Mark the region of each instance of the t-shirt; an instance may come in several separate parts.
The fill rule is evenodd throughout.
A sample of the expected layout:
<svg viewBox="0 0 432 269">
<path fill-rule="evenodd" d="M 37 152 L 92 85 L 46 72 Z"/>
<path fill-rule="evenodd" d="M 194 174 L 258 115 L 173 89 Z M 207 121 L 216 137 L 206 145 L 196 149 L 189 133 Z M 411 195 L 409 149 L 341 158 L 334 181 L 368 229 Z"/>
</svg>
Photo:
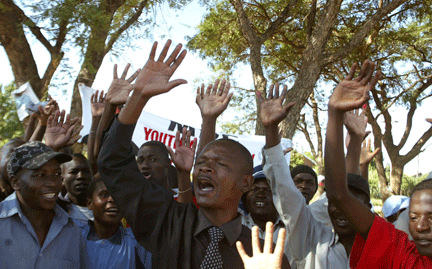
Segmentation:
<svg viewBox="0 0 432 269">
<path fill-rule="evenodd" d="M 368 235 L 367 240 L 364 240 L 363 237 L 357 234 L 351 253 L 350 260 L 350 267 L 355 269 L 386 268 L 432 268 L 432 258 L 419 254 L 413 241 L 410 241 L 406 233 L 395 228 L 394 225 L 384 220 L 383 218 L 376 216 Z"/>
</svg>

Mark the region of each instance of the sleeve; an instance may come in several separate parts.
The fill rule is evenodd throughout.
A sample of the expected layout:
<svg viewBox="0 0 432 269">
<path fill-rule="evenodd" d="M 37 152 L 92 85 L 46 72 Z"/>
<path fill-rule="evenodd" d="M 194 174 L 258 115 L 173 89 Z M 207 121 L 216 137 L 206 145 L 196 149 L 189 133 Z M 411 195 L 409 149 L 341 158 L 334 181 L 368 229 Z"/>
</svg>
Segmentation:
<svg viewBox="0 0 432 269">
<path fill-rule="evenodd" d="M 79 232 L 79 242 L 80 260 L 80 268 L 85 269 L 85 268 L 89 268 L 90 262 L 89 264 L 89 260 L 87 246 L 85 239 L 80 230 Z M 77 229 L 81 230 L 80 228 Z"/>
<path fill-rule="evenodd" d="M 268 149 L 264 149 L 264 154 L 265 160 L 264 171 L 273 192 L 273 202 L 281 218 L 287 229 L 287 238 L 292 256 L 295 261 L 302 261 L 317 245 L 319 240 L 328 240 L 332 230 L 314 219 L 310 210 L 307 206 L 304 198 L 300 192 L 296 187 L 291 177 L 289 167 L 284 157 L 280 143 L 276 146 Z"/>
<path fill-rule="evenodd" d="M 420 255 L 417 251 L 414 243 L 408 239 L 408 235 L 406 233 L 395 228 L 393 224 L 386 222 L 383 218 L 376 216 L 368 235 L 367 240 L 365 240 L 358 233 L 355 239 L 350 256 L 350 267 L 356 269 L 365 268 L 363 269 L 376 268 L 432 268 L 432 259 L 428 257 Z"/>
<path fill-rule="evenodd" d="M 122 125 L 116 117 L 106 135 L 99 154 L 98 163 L 99 172 L 104 183 L 129 224 L 137 241 L 152 241 L 150 240 L 141 240 L 159 236 L 158 235 L 163 228 L 164 220 L 168 214 L 169 209 L 174 201 L 172 196 L 164 189 L 160 186 L 144 178 L 138 168 L 132 146 L 132 136 L 134 131 L 135 125 Z M 148 250 L 158 246 L 146 246 Z"/>
</svg>

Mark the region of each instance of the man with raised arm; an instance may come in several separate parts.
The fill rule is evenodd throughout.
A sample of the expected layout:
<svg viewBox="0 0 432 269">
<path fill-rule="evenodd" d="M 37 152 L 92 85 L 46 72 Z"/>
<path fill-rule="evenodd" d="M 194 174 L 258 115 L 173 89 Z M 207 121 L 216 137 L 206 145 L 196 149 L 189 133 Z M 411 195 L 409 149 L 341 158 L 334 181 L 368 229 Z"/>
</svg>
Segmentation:
<svg viewBox="0 0 432 269">
<path fill-rule="evenodd" d="M 287 91 L 287 86 L 279 95 L 279 84 L 270 86 L 269 96 L 267 100 L 258 93 L 258 98 L 261 109 L 259 115 L 264 126 L 266 137 L 266 145 L 263 153 L 265 160 L 264 171 L 272 189 L 273 195 L 273 201 L 278 212 L 287 229 L 287 238 L 290 248 L 292 262 L 299 268 L 348 268 L 348 259 L 355 236 L 349 227 L 349 223 L 343 220 L 343 215 L 338 213 L 334 206 L 329 205 L 329 214 L 335 229 L 329 227 L 314 218 L 302 194 L 296 187 L 291 177 L 288 165 L 285 160 L 280 143 L 278 124 L 287 116 L 292 103 L 283 104 Z M 364 181 L 354 176 L 350 179 L 350 191 L 367 205 L 369 201 L 369 193 Z"/>
<path fill-rule="evenodd" d="M 378 82 L 380 75 L 379 71 L 373 76 L 375 64 L 369 61 L 365 61 L 358 76 L 354 78 L 355 71 L 357 66 L 353 65 L 348 76 L 337 86 L 329 100 L 328 109 L 328 124 L 326 136 L 325 158 L 327 195 L 330 202 L 338 208 L 352 224 L 358 233 L 353 246 L 350 261 L 351 268 L 432 268 L 432 225 L 429 218 L 432 213 L 432 186 L 427 184 L 414 191 L 411 198 L 410 211 L 410 231 L 414 239 L 414 243 L 408 240 L 407 234 L 394 228 L 393 224 L 387 222 L 380 217 L 372 213 L 370 209 L 348 191 L 346 169 L 343 148 L 343 121 L 344 113 L 360 107 L 369 100 L 369 92 Z"/>
<path fill-rule="evenodd" d="M 242 195 L 252 186 L 252 158 L 247 149 L 235 141 L 226 139 L 213 142 L 207 145 L 197 158 L 193 175 L 194 191 L 199 209 L 192 203 L 182 204 L 175 201 L 172 196 L 156 183 L 146 180 L 139 170 L 133 154 L 131 138 L 137 121 L 145 104 L 153 96 L 167 92 L 178 85 L 186 83 L 183 79 L 168 81 L 186 55 L 186 50 L 180 53 L 181 45 L 177 45 L 169 57 L 165 60 L 171 41 L 167 41 L 157 61 L 154 60 L 157 44 L 153 45 L 149 59 L 139 74 L 135 83 L 133 93 L 118 117 L 114 119 L 103 143 L 99 156 L 98 165 L 101 176 L 111 195 L 129 223 L 138 242 L 153 254 L 153 267 L 158 268 L 243 268 L 243 263 L 236 249 L 235 241 L 242 241 L 248 256 L 252 254 L 250 229 L 241 225 L 241 219 L 237 212 L 237 207 Z M 286 258 L 283 268 L 289 268 Z M 182 146 L 191 147 L 185 142 Z"/>
</svg>

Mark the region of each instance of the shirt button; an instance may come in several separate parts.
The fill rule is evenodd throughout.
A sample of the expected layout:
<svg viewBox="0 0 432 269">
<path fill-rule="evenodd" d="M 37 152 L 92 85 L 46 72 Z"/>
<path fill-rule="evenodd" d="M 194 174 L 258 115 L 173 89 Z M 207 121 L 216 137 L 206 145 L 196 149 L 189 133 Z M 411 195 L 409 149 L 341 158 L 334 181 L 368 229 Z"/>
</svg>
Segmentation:
<svg viewBox="0 0 432 269">
<path fill-rule="evenodd" d="M 5 245 L 8 246 L 10 246 L 12 244 L 12 240 L 10 239 L 6 239 L 5 241 Z"/>
</svg>

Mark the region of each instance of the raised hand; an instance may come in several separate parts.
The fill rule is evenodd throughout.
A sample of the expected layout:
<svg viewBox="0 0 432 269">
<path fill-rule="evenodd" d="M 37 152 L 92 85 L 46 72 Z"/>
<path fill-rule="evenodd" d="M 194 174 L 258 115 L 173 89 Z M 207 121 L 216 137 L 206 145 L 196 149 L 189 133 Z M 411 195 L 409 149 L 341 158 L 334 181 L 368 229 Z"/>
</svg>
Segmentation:
<svg viewBox="0 0 432 269">
<path fill-rule="evenodd" d="M 252 229 L 252 244 L 253 256 L 249 257 L 245 251 L 241 242 L 237 240 L 236 246 L 240 256 L 243 261 L 245 269 L 278 269 L 282 267 L 284 244 L 286 233 L 285 229 L 281 228 L 279 231 L 278 237 L 274 253 L 272 252 L 273 240 L 272 242 L 273 234 L 273 225 L 271 222 L 267 222 L 266 227 L 266 234 L 265 238 L 263 252 L 261 249 L 259 239 L 259 235 L 258 227 L 254 226 Z"/>
<path fill-rule="evenodd" d="M 177 131 L 175 141 L 175 152 L 169 147 L 167 147 L 172 160 L 176 168 L 181 171 L 190 173 L 189 172 L 192 170 L 197 142 L 197 137 L 192 142 L 190 141 L 191 133 L 185 126 L 182 130 L 182 134 L 180 139 L 180 131 Z"/>
<path fill-rule="evenodd" d="M 134 89 L 132 83 L 138 75 L 141 70 L 142 69 L 138 69 L 132 76 L 127 79 L 126 78 L 129 69 L 131 65 L 128 63 L 125 68 L 120 78 L 118 78 L 117 69 L 117 64 L 114 65 L 113 76 L 113 81 L 112 81 L 107 94 L 105 97 L 106 102 L 115 106 L 122 105 L 126 103 L 129 97 L 130 92 Z"/>
<path fill-rule="evenodd" d="M 347 77 L 339 83 L 333 92 L 329 100 L 329 108 L 331 108 L 340 111 L 347 111 L 359 108 L 365 103 L 369 100 L 369 91 L 374 88 L 380 77 L 380 71 L 377 71 L 373 77 L 373 73 L 375 68 L 375 63 L 366 60 L 363 65 L 358 76 L 353 79 L 357 66 L 357 64 L 353 64 L 349 73 Z"/>
<path fill-rule="evenodd" d="M 70 146 L 77 142 L 81 137 L 80 135 L 76 135 L 84 126 L 78 126 L 79 119 L 75 118 L 71 120 L 71 116 L 66 114 L 64 110 L 61 113 L 57 111 L 52 115 L 48 118 L 47 127 L 45 134 L 45 144 L 50 147 L 56 152 L 62 148 Z M 75 136 L 74 133 L 74 128 L 75 129 Z"/>
<path fill-rule="evenodd" d="M 271 126 L 276 126 L 287 116 L 289 111 L 295 103 L 294 102 L 286 103 L 284 105 L 284 100 L 287 93 L 287 87 L 288 86 L 284 85 L 283 90 L 281 94 L 279 94 L 279 83 L 270 86 L 268 98 L 266 99 L 262 96 L 260 92 L 257 92 L 258 98 L 258 102 L 261 109 L 259 115 L 263 125 L 265 128 Z"/>
<path fill-rule="evenodd" d="M 216 118 L 224 111 L 225 111 L 232 97 L 233 93 L 229 93 L 230 87 L 230 83 L 227 83 L 224 78 L 221 82 L 218 78 L 212 86 L 212 84 L 208 85 L 206 91 L 203 83 L 201 87 L 197 88 L 196 102 L 200 109 L 202 117 L 211 117 Z"/>
<path fill-rule="evenodd" d="M 91 113 L 93 117 L 101 117 L 104 111 L 106 104 L 105 102 L 104 91 L 101 91 L 99 95 L 99 91 L 97 90 L 91 97 Z"/>
<path fill-rule="evenodd" d="M 368 165 L 373 159 L 379 151 L 380 149 L 379 147 L 373 151 L 371 151 L 371 140 L 369 137 L 366 144 L 366 140 L 363 141 L 361 149 L 360 158 L 360 165 Z"/>
<path fill-rule="evenodd" d="M 56 106 L 50 105 L 50 106 L 48 105 L 44 107 L 43 107 L 39 105 L 38 108 L 39 112 L 37 114 L 36 112 L 36 117 L 37 117 L 41 126 L 46 126 L 47 124 L 48 119 L 51 114 L 53 114 L 55 107 Z M 46 108 L 49 107 L 48 109 Z"/>
<path fill-rule="evenodd" d="M 180 53 L 182 46 L 179 43 L 169 57 L 165 60 L 172 40 L 168 40 L 165 45 L 156 61 L 154 60 L 158 42 L 154 43 L 148 60 L 140 72 L 136 80 L 134 87 L 134 91 L 138 91 L 145 96 L 150 97 L 167 92 L 178 85 L 187 83 L 185 79 L 180 79 L 169 81 L 171 77 L 186 56 L 186 50 L 184 50 Z"/>
</svg>

